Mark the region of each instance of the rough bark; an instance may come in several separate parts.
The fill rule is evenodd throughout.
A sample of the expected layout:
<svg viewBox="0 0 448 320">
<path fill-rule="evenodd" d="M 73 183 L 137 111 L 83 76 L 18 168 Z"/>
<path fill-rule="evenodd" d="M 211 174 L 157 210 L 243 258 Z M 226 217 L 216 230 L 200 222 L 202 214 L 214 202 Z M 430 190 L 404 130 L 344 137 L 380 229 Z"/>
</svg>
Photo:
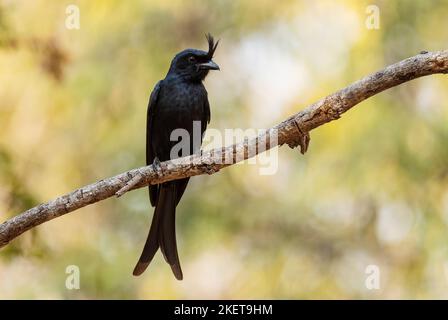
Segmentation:
<svg viewBox="0 0 448 320">
<path fill-rule="evenodd" d="M 276 146 L 286 144 L 292 147 L 300 146 L 302 153 L 306 152 L 309 141 L 309 131 L 333 120 L 340 118 L 342 114 L 364 100 L 387 89 L 419 77 L 439 73 L 448 73 L 448 50 L 434 52 L 424 52 L 389 66 L 382 70 L 367 76 L 343 89 L 332 94 L 311 105 L 255 138 L 224 148 L 220 148 L 200 154 L 135 169 L 126 172 L 109 178 L 98 181 L 28 210 L 6 221 L 0 225 L 0 247 L 4 246 L 19 235 L 32 228 L 45 222 L 70 212 L 113 196 L 119 196 L 131 190 L 154 184 L 176 179 L 204 174 L 211 174 L 232 164 L 254 156 L 260 152 Z M 234 161 L 229 163 L 222 161 L 227 153 Z M 277 134 L 277 139 L 272 139 L 272 133 Z"/>
</svg>

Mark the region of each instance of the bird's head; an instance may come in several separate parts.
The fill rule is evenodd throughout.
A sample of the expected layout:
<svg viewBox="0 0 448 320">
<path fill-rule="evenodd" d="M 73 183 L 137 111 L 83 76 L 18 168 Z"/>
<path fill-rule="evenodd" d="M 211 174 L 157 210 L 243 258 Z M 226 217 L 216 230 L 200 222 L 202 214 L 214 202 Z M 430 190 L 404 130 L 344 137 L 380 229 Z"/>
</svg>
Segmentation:
<svg viewBox="0 0 448 320">
<path fill-rule="evenodd" d="M 196 49 L 186 49 L 177 54 L 172 61 L 168 74 L 175 74 L 189 81 L 200 81 L 204 80 L 210 70 L 220 70 L 219 66 L 212 60 L 215 51 L 219 42 L 219 39 L 215 44 L 214 38 L 208 33 L 206 37 L 208 44 L 208 52 Z"/>
</svg>

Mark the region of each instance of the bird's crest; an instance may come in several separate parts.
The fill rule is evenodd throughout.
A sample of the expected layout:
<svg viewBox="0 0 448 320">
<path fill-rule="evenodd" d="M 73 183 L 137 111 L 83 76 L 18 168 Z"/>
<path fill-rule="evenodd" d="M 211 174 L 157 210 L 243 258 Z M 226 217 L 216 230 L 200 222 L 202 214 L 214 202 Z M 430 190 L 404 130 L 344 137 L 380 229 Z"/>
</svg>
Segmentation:
<svg viewBox="0 0 448 320">
<path fill-rule="evenodd" d="M 219 39 L 215 44 L 214 39 L 214 37 L 209 33 L 205 35 L 208 43 L 209 48 L 208 50 L 208 54 L 207 54 L 209 59 L 211 60 L 213 57 L 215 51 L 218 45 L 219 41 Z"/>
</svg>

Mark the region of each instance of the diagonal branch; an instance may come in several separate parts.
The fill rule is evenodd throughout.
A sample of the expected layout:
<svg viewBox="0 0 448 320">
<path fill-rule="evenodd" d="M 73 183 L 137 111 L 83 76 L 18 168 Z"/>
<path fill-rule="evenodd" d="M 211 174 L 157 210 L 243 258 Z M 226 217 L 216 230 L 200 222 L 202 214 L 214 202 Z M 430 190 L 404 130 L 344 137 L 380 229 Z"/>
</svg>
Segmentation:
<svg viewBox="0 0 448 320">
<path fill-rule="evenodd" d="M 311 105 L 255 138 L 228 147 L 215 149 L 201 154 L 177 159 L 135 169 L 126 172 L 109 178 L 98 181 L 28 210 L 6 221 L 0 225 L 0 248 L 24 232 L 45 222 L 91 204 L 95 203 L 115 195 L 119 196 L 129 191 L 149 185 L 182 178 L 205 174 L 211 174 L 235 163 L 252 157 L 261 152 L 279 145 L 287 144 L 292 148 L 300 145 L 302 154 L 306 151 L 309 141 L 309 131 L 331 121 L 339 118 L 345 112 L 364 100 L 387 89 L 419 77 L 439 73 L 448 73 L 448 50 L 434 52 L 424 52 L 389 66 L 382 70 L 368 76 L 326 97 Z M 232 161 L 228 161 L 229 155 Z"/>
</svg>

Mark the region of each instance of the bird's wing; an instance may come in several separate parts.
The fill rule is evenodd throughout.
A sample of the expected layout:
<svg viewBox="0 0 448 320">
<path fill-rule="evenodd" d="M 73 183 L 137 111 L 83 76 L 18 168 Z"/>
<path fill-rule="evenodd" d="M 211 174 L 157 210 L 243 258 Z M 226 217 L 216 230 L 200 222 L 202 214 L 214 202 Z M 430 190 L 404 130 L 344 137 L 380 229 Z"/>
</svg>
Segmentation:
<svg viewBox="0 0 448 320">
<path fill-rule="evenodd" d="M 211 116 L 210 107 L 208 99 L 208 95 L 206 93 L 206 97 L 204 107 L 204 118 L 202 121 L 202 130 L 201 134 L 203 135 L 205 132 L 208 123 L 209 125 L 211 118 Z"/>
<path fill-rule="evenodd" d="M 201 120 L 201 143 L 204 136 L 204 134 L 207 127 L 207 123 L 208 125 L 210 121 L 210 107 L 207 95 L 204 104 L 204 109 L 203 116 Z M 176 181 L 177 192 L 176 195 L 176 205 L 178 204 L 185 191 L 186 188 L 189 181 L 189 178 L 185 178 Z M 199 152 L 199 150 L 192 150 L 195 152 Z M 193 144 L 191 140 L 192 146 L 191 144 L 191 148 L 193 148 Z"/>
<path fill-rule="evenodd" d="M 158 98 L 161 87 L 163 83 L 161 79 L 155 86 L 150 96 L 147 112 L 147 119 L 146 142 L 146 161 L 147 165 L 153 164 L 155 158 L 155 154 L 153 149 L 151 140 L 152 138 L 152 133 L 151 133 L 153 125 L 154 118 L 156 111 Z M 151 205 L 155 206 L 157 202 L 158 191 L 159 185 L 150 185 L 149 188 L 149 193 Z"/>
</svg>

